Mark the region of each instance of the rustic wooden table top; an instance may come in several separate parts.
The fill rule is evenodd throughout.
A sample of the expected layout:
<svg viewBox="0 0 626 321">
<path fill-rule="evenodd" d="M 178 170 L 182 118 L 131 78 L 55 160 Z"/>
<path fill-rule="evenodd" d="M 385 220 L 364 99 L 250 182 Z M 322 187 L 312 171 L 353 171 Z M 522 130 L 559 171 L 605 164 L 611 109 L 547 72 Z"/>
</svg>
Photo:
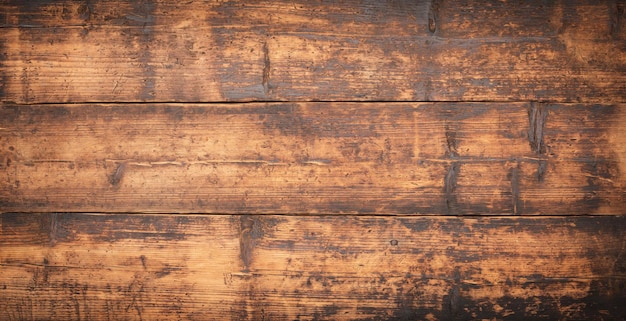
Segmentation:
<svg viewBox="0 0 626 321">
<path fill-rule="evenodd" d="M 626 320 L 626 4 L 623 0 L 531 1 L 515 2 L 491 0 L 375 1 L 238 1 L 92 0 L 88 1 L 0 0 L 0 320 Z"/>
</svg>

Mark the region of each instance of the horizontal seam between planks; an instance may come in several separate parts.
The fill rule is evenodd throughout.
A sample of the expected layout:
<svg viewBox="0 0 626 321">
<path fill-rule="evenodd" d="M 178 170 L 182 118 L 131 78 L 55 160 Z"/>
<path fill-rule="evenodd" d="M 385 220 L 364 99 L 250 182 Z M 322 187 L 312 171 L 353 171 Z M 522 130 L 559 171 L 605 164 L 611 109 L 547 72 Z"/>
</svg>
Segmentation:
<svg viewBox="0 0 626 321">
<path fill-rule="evenodd" d="M 281 213 L 251 213 L 247 212 L 239 213 L 228 213 L 224 212 L 220 213 L 198 212 L 144 212 L 138 211 L 136 212 L 130 211 L 93 212 L 89 211 L 84 212 L 78 211 L 59 212 L 57 211 L 50 212 L 40 211 L 10 211 L 6 212 L 0 212 L 0 215 L 7 214 L 71 214 L 94 215 L 135 215 L 158 216 L 170 216 L 174 215 L 187 216 L 270 216 L 293 217 L 339 217 L 372 218 L 380 217 L 391 218 L 417 218 L 440 219 L 468 219 L 485 218 L 492 219 L 515 218 L 530 218 L 543 219 L 566 218 L 578 218 L 582 217 L 593 218 L 626 217 L 626 213 L 620 214 L 477 214 L 455 215 L 429 214 L 391 214 L 387 213 L 375 214 L 349 214 L 331 213 L 327 214 L 313 213 L 291 213 L 287 214 Z"/>
<path fill-rule="evenodd" d="M 422 103 L 476 103 L 511 104 L 528 103 L 565 104 L 577 105 L 592 104 L 621 104 L 626 103 L 626 101 L 616 101 L 609 99 L 604 102 L 565 101 L 551 100 L 450 100 L 405 100 L 365 100 L 361 101 L 357 100 L 263 100 L 241 101 L 148 101 L 144 102 L 130 101 L 91 101 L 69 102 L 36 102 L 28 103 L 9 101 L 0 101 L 2 105 L 26 106 L 47 105 L 86 105 L 90 104 L 113 105 L 140 105 L 163 104 L 183 104 L 206 105 L 231 105 L 284 103 L 304 104 L 319 103 L 327 104 L 334 103 L 374 104 L 380 103 L 393 104 Z"/>
</svg>

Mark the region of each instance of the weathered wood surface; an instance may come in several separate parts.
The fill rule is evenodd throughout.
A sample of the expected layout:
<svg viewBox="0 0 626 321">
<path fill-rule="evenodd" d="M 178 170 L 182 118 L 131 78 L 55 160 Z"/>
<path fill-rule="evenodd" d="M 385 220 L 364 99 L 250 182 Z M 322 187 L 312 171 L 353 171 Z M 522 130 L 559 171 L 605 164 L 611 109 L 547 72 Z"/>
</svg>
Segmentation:
<svg viewBox="0 0 626 321">
<path fill-rule="evenodd" d="M 625 0 L 527 1 L 470 0 L 420 1 L 318 1 L 294 0 L 263 1 L 0 0 L 0 320 L 626 320 L 626 4 Z"/>
<path fill-rule="evenodd" d="M 5 0 L 0 2 L 0 100 L 20 103 L 146 101 L 162 102 L 275 101 L 347 100 L 442 101 L 537 101 L 626 103 L 626 18 L 623 0 L 535 1 L 362 1 L 320 2 L 301 0 L 267 1 L 229 1 L 185 2 L 152 0 L 148 1 L 83 1 Z"/>
<path fill-rule="evenodd" d="M 189 104 L 55 105 L 3 106 L 0 110 L 0 211 L 147 212 L 219 213 L 314 213 L 405 214 L 623 214 L 626 203 L 626 110 L 624 105 L 604 105 L 457 103 L 247 103 L 243 104 Z"/>
<path fill-rule="evenodd" d="M 215 320 L 481 320 L 620 320 L 626 317 L 623 305 L 626 299 L 626 216 L 574 217 L 495 218 L 302 216 L 205 216 L 62 214 L 6 214 L 1 214 L 0 253 L 0 308 L 4 320 Z"/>
</svg>

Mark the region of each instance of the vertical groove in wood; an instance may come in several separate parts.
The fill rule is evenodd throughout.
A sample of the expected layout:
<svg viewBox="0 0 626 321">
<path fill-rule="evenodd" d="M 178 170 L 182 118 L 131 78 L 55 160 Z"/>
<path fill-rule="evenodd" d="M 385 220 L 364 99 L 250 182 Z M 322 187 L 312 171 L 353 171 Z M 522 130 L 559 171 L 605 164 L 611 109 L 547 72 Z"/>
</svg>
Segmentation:
<svg viewBox="0 0 626 321">
<path fill-rule="evenodd" d="M 548 115 L 548 111 L 544 108 L 543 104 L 534 102 L 530 106 L 528 114 L 529 114 L 529 127 L 528 136 L 530 145 L 532 150 L 539 156 L 546 153 L 544 142 L 544 134 L 545 124 L 547 120 Z"/>
</svg>

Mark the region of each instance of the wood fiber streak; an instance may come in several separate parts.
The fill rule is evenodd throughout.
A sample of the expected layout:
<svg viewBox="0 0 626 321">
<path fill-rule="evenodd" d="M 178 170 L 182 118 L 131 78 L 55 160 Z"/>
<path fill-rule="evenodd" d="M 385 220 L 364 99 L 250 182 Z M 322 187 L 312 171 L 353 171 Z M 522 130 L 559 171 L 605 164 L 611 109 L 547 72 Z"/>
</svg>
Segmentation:
<svg viewBox="0 0 626 321">
<path fill-rule="evenodd" d="M 299 0 L 269 1 L 212 1 L 181 4 L 169 1 L 82 1 L 8 0 L 0 3 L 0 59 L 2 83 L 0 100 L 21 103 L 158 101 L 163 102 L 280 101 L 350 100 L 367 101 L 532 101 L 626 103 L 626 42 L 623 4 L 608 0 L 502 2 L 494 0 L 416 1 L 338 1 L 329 3 Z"/>
<path fill-rule="evenodd" d="M 626 204 L 624 182 L 626 112 L 622 105 L 576 105 L 544 104 L 538 112 L 536 104 L 444 103 L 251 103 L 245 104 L 56 105 L 2 106 L 0 154 L 3 160 L 1 207 L 3 211 L 151 212 L 226 213 L 494 214 L 619 214 Z"/>
<path fill-rule="evenodd" d="M 626 262 L 626 217 L 496 218 L 297 216 L 198 216 L 63 214 L 1 214 L 0 305 L 5 320 L 43 319 L 70 320 L 176 320 L 184 319 L 279 320 L 437 320 L 499 319 L 549 320 L 570 319 L 601 320 L 624 318 Z"/>
</svg>

